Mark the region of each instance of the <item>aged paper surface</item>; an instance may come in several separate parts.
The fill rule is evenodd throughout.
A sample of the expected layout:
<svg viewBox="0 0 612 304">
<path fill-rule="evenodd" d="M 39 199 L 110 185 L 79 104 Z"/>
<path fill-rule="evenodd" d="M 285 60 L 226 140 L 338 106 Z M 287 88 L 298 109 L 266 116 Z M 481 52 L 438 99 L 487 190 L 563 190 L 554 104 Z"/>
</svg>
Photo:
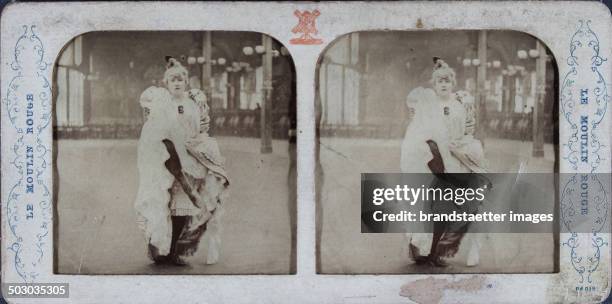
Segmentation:
<svg viewBox="0 0 612 304">
<path fill-rule="evenodd" d="M 322 53 L 338 38 L 352 32 L 371 30 L 516 30 L 535 36 L 550 49 L 558 64 L 559 94 L 559 170 L 566 173 L 610 173 L 610 119 L 609 110 L 611 70 L 610 66 L 612 21 L 609 10 L 601 4 L 585 2 L 499 2 L 493 3 L 471 2 L 433 3 L 429 2 L 284 3 L 89 3 L 18 3 L 9 5 L 3 10 L 1 20 L 2 138 L 2 282 L 65 282 L 70 284 L 70 302 L 86 303 L 137 302 L 202 302 L 217 301 L 245 303 L 255 301 L 281 303 L 297 299 L 303 302 L 391 303 L 404 302 L 432 303 L 457 302 L 596 303 L 606 298 L 610 288 L 610 255 L 609 234 L 561 234 L 559 241 L 559 272 L 547 274 L 381 275 L 317 275 L 315 160 L 317 116 L 315 103 L 317 64 Z M 91 31 L 253 31 L 269 35 L 285 46 L 295 65 L 297 105 L 297 246 L 295 275 L 138 276 L 134 275 L 104 276 L 54 274 L 53 153 L 53 68 L 59 54 L 72 38 Z M 18 303 L 40 303 L 40 299 L 11 299 Z M 586 152 L 580 141 L 587 132 Z M 83 180 L 97 172 L 85 172 Z"/>
</svg>

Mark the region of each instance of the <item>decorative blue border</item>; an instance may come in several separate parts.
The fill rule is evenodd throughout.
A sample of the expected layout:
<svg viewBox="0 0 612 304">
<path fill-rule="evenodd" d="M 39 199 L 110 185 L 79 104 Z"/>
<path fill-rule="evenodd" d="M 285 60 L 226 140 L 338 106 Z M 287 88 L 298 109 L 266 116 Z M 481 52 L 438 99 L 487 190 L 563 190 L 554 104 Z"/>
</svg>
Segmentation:
<svg viewBox="0 0 612 304">
<path fill-rule="evenodd" d="M 610 225 L 608 220 L 610 207 L 609 196 L 605 187 L 598 174 L 578 174 L 561 175 L 562 180 L 567 178 L 567 180 L 563 185 L 560 201 L 560 217 L 563 227 L 562 231 L 570 231 L 570 237 L 562 245 L 567 246 L 570 251 L 570 261 L 572 266 L 580 276 L 579 283 L 585 283 L 585 274 L 587 283 L 592 283 L 592 279 L 591 275 L 599 269 L 601 254 L 601 248 L 609 244 L 600 234 L 609 231 L 604 229 L 604 225 Z M 576 225 L 582 224 L 585 219 L 590 221 L 586 223 L 591 226 L 591 247 L 584 246 L 580 247 L 580 238 L 581 234 L 576 233 Z M 588 185 L 588 195 L 589 205 L 594 205 L 594 208 L 589 208 L 589 214 L 581 217 L 580 202 L 584 190 L 583 185 Z"/>
<path fill-rule="evenodd" d="M 609 156 L 610 150 L 600 142 L 600 124 L 605 117 L 610 99 L 605 78 L 600 70 L 607 59 L 600 56 L 600 45 L 598 36 L 590 27 L 591 21 L 580 20 L 577 30 L 571 37 L 569 47 L 569 55 L 566 62 L 569 69 L 562 81 L 560 99 L 562 115 L 570 126 L 570 133 L 566 141 L 563 145 L 563 159 L 567 161 L 573 171 L 577 172 L 564 186 L 562 194 L 560 208 L 561 222 L 571 234 L 567 241 L 560 244 L 569 249 L 571 264 L 576 272 L 580 276 L 579 283 L 592 283 L 592 274 L 598 270 L 600 263 L 602 247 L 609 245 L 607 240 L 603 238 L 601 232 L 609 216 L 609 196 L 597 174 L 589 174 L 589 204 L 596 206 L 588 212 L 595 212 L 592 232 L 589 239 L 580 241 L 584 234 L 575 233 L 572 219 L 578 212 L 571 199 L 567 199 L 572 193 L 573 189 L 579 189 L 578 183 L 581 147 L 584 143 L 579 136 L 580 128 L 588 127 L 588 165 L 590 173 L 595 173 L 604 159 Z M 574 94 L 581 89 L 575 87 L 577 79 L 587 75 L 579 75 L 580 64 L 590 64 L 589 70 L 594 74 L 588 75 L 596 80 L 591 88 L 595 98 L 594 103 L 590 100 L 588 106 L 581 109 L 588 109 L 589 113 L 579 113 L 581 96 Z M 578 58 L 577 51 L 586 51 L 585 47 L 589 49 L 591 54 L 590 58 Z M 588 116 L 588 126 L 581 126 L 580 115 Z M 609 168 L 604 169 L 608 174 Z"/>
<path fill-rule="evenodd" d="M 43 42 L 35 31 L 36 25 L 23 25 L 23 32 L 16 41 L 13 53 L 13 60 L 10 67 L 14 75 L 8 83 L 5 97 L 3 99 L 6 114 L 13 128 L 14 134 L 8 129 L 2 131 L 10 138 L 15 137 L 16 141 L 11 145 L 12 159 L 9 163 L 16 169 L 8 171 L 17 172 L 16 176 L 6 175 L 7 179 L 13 179 L 14 183 L 9 191 L 5 202 L 7 222 L 11 232 L 6 241 L 13 242 L 7 249 L 14 253 L 14 268 L 24 282 L 33 282 L 37 279 L 49 236 L 52 210 L 52 199 L 48 184 L 50 148 L 46 142 L 49 136 L 45 132 L 51 123 L 51 86 L 46 76 L 50 65 L 44 60 L 45 50 Z M 33 185 L 32 192 L 25 191 L 27 183 Z M 25 150 L 29 147 L 30 151 Z"/>
<path fill-rule="evenodd" d="M 602 150 L 605 146 L 599 141 L 600 131 L 599 125 L 604 118 L 607 111 L 607 107 L 610 100 L 607 89 L 607 83 L 600 70 L 602 65 L 607 59 L 600 56 L 599 40 L 597 36 L 590 27 L 591 21 L 579 20 L 579 26 L 577 30 L 571 38 L 569 47 L 570 53 L 567 60 L 567 64 L 569 69 L 562 81 L 561 94 L 561 109 L 563 116 L 569 124 L 571 129 L 571 133 L 567 142 L 562 145 L 568 150 L 562 158 L 569 162 L 573 170 L 578 170 L 579 154 L 579 127 L 575 110 L 579 103 L 580 97 L 573 94 L 575 87 L 575 83 L 577 78 L 584 75 L 578 75 L 578 66 L 585 61 L 577 57 L 576 51 L 585 47 L 589 48 L 593 52 L 590 61 L 590 69 L 594 74 L 596 81 L 593 90 L 596 98 L 595 101 L 594 113 L 590 113 L 590 133 L 591 137 L 589 157 L 592 173 L 598 168 L 605 155 Z"/>
</svg>

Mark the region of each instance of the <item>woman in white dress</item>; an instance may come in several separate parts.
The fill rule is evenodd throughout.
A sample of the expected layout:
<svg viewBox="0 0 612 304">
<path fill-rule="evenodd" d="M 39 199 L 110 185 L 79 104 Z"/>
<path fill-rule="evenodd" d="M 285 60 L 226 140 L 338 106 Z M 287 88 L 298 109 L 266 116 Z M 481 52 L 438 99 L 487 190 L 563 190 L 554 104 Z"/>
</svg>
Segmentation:
<svg viewBox="0 0 612 304">
<path fill-rule="evenodd" d="M 411 91 L 407 98 L 407 105 L 414 114 L 405 134 L 401 149 L 401 172 L 406 173 L 486 173 L 487 167 L 482 144 L 473 137 L 475 123 L 473 98 L 466 92 L 453 92 L 456 82 L 455 71 L 439 58 L 434 57 L 434 69 L 432 75 L 432 81 L 433 89 L 419 87 Z M 426 262 L 435 266 L 447 266 L 440 256 L 450 257 L 454 256 L 458 249 L 463 233 L 454 233 L 450 231 L 440 231 L 434 223 L 434 235 L 422 233 L 407 233 L 408 252 L 411 259 L 418 263 Z M 479 242 L 475 240 L 470 243 L 471 251 L 468 257 L 468 265 L 472 266 L 478 263 Z M 421 255 L 423 250 L 429 244 L 431 248 L 429 255 L 425 256 Z M 468 229 L 466 225 L 461 227 L 461 231 Z M 436 202 L 431 202 L 433 207 Z"/>
<path fill-rule="evenodd" d="M 222 212 L 222 204 L 226 200 L 229 180 L 224 168 L 224 160 L 220 153 L 215 139 L 208 136 L 208 131 L 210 119 L 204 93 L 198 89 L 187 90 L 188 78 L 188 71 L 174 58 L 167 58 L 168 64 L 164 76 L 164 87 L 150 87 L 141 94 L 140 103 L 145 113 L 145 120 L 139 141 L 138 151 L 139 188 L 135 206 L 138 216 L 138 223 L 144 231 L 148 246 L 148 256 L 157 264 L 171 263 L 177 265 L 186 265 L 183 257 L 193 255 L 200 243 L 200 239 L 205 238 L 208 244 L 207 264 L 216 263 L 219 257 L 220 243 L 220 219 Z"/>
</svg>

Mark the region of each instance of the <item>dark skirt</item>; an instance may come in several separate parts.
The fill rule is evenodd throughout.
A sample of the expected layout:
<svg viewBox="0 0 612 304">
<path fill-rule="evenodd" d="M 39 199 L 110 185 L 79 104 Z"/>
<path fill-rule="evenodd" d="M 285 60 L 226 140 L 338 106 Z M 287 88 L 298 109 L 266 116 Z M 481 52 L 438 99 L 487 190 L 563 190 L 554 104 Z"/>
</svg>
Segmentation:
<svg viewBox="0 0 612 304">
<path fill-rule="evenodd" d="M 433 223 L 434 231 L 444 231 L 437 245 L 436 250 L 437 254 L 444 257 L 452 257 L 458 252 L 461 241 L 467 232 L 471 222 L 467 221 L 443 221 Z M 473 173 L 471 174 L 450 174 L 436 175 L 430 186 L 435 189 L 451 189 L 454 191 L 458 188 L 474 187 L 483 181 L 483 176 Z M 446 201 L 441 199 L 430 200 L 430 212 L 433 214 L 451 214 L 455 212 L 458 214 L 468 213 L 469 214 L 476 214 L 482 202 L 477 200 L 467 201 L 460 205 L 450 201 Z"/>
</svg>

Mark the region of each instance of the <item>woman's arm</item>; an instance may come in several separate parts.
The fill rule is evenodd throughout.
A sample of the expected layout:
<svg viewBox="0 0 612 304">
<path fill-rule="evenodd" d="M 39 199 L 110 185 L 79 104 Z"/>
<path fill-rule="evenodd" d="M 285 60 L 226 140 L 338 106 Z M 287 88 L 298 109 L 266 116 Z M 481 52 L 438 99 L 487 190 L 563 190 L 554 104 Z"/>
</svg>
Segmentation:
<svg viewBox="0 0 612 304">
<path fill-rule="evenodd" d="M 210 110 L 207 104 L 206 97 L 203 91 L 196 89 L 191 89 L 189 93 L 190 98 L 195 102 L 199 110 L 200 120 L 199 133 L 203 133 L 207 134 L 210 128 L 210 119 L 209 112 Z"/>
<path fill-rule="evenodd" d="M 476 123 L 475 111 L 473 102 L 469 104 L 464 104 L 464 106 L 466 110 L 465 131 L 465 135 L 474 135 Z"/>
<path fill-rule="evenodd" d="M 455 93 L 457 99 L 464 107 L 466 112 L 465 127 L 465 135 L 474 135 L 476 123 L 475 102 L 474 97 L 466 91 L 459 91 Z"/>
</svg>

